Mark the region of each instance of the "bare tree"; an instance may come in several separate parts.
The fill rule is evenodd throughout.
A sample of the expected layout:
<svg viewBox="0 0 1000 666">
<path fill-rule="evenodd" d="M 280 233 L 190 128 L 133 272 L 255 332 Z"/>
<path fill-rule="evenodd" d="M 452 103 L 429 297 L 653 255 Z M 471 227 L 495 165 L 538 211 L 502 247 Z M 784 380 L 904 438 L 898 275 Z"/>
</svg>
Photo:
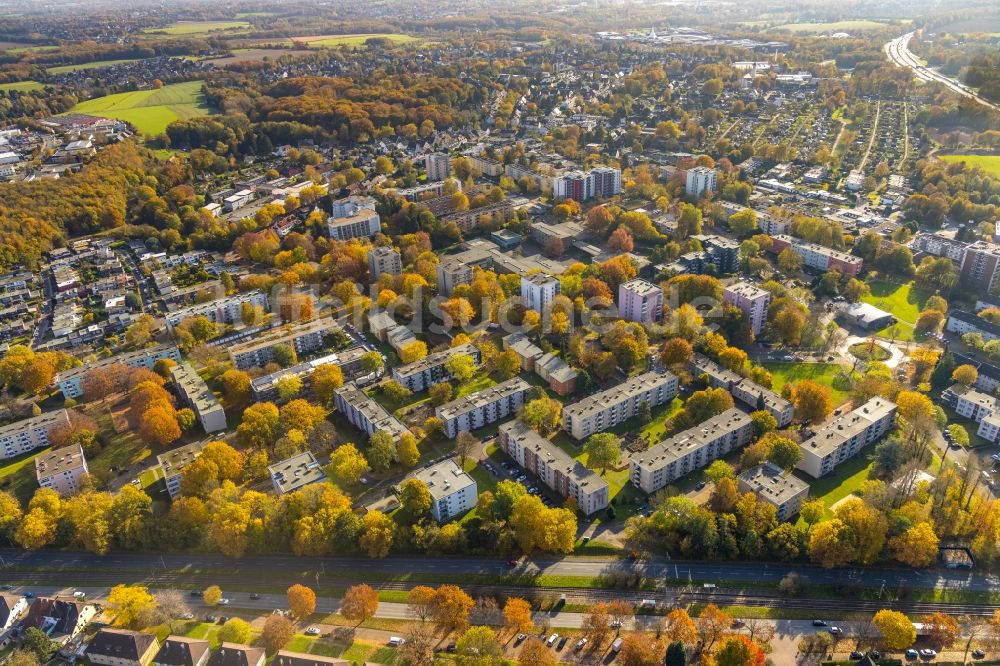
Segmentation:
<svg viewBox="0 0 1000 666">
<path fill-rule="evenodd" d="M 455 450 L 460 460 L 460 465 L 464 466 L 466 461 L 470 456 L 479 444 L 479 440 L 468 431 L 460 431 L 455 440 Z"/>
<path fill-rule="evenodd" d="M 749 634 L 750 639 L 762 645 L 769 643 L 774 637 L 776 630 L 774 626 L 770 621 L 759 618 L 747 618 L 744 625 Z"/>
<path fill-rule="evenodd" d="M 876 628 L 873 622 L 873 615 L 870 613 L 855 613 L 848 616 L 844 622 L 847 632 L 855 637 L 855 648 L 860 651 L 866 646 L 873 645 L 879 637 L 881 632 Z"/>
<path fill-rule="evenodd" d="M 502 620 L 500 608 L 495 598 L 488 596 L 483 597 L 478 597 L 474 606 L 469 615 L 469 622 L 472 625 L 489 626 L 498 626 L 502 625 Z"/>
<path fill-rule="evenodd" d="M 431 638 L 431 634 L 418 624 L 410 624 L 407 629 L 405 636 L 405 641 L 400 647 L 397 655 L 402 664 L 409 666 L 420 666 L 435 662 L 434 649 Z"/>
</svg>

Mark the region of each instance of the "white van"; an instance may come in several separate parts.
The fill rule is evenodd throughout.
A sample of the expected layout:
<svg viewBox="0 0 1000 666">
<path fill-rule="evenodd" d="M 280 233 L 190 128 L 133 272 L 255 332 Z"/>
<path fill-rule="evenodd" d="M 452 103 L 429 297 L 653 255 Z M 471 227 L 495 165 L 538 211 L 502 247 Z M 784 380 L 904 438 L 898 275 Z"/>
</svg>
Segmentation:
<svg viewBox="0 0 1000 666">
<path fill-rule="evenodd" d="M 613 643 L 611 648 L 612 652 L 616 653 L 620 652 L 622 646 L 623 640 L 620 636 Z"/>
<path fill-rule="evenodd" d="M 558 640 L 559 636 L 557 633 L 553 633 L 548 639 L 546 642 L 549 647 L 552 647 L 555 643 Z"/>
<path fill-rule="evenodd" d="M 403 645 L 406 640 L 400 637 L 392 636 L 388 641 L 388 645 L 393 647 L 397 647 Z"/>
</svg>

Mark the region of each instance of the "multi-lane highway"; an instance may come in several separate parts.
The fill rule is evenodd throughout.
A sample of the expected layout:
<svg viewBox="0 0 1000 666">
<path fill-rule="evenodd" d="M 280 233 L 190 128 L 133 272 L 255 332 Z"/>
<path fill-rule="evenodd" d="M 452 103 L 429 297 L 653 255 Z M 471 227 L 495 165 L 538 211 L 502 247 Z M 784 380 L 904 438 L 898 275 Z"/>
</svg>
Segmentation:
<svg viewBox="0 0 1000 666">
<path fill-rule="evenodd" d="M 888 58 L 900 66 L 911 69 L 919 80 L 925 82 L 937 82 L 955 93 L 975 101 L 996 111 L 1000 111 L 1000 106 L 989 101 L 967 86 L 923 65 L 909 49 L 908 44 L 916 33 L 914 30 L 886 43 L 883 48 Z"/>
</svg>

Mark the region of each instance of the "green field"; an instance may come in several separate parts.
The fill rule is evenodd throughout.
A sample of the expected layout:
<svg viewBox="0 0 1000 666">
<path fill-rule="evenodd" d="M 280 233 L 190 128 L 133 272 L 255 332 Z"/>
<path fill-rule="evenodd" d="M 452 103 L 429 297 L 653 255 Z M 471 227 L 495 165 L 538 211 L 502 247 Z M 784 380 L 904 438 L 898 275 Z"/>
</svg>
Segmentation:
<svg viewBox="0 0 1000 666">
<path fill-rule="evenodd" d="M 943 160 L 949 162 L 963 162 L 970 167 L 980 167 L 985 171 L 999 178 L 1000 178 L 1000 155 L 939 155 L 938 157 Z"/>
<path fill-rule="evenodd" d="M 35 474 L 34 459 L 39 455 L 48 451 L 48 449 L 39 450 L 11 459 L 5 460 L 0 467 L 0 490 L 11 492 L 24 503 L 30 498 L 37 487 L 37 482 Z"/>
<path fill-rule="evenodd" d="M 808 379 L 827 386 L 831 388 L 834 405 L 838 405 L 844 402 L 848 396 L 848 391 L 844 383 L 844 374 L 848 369 L 835 364 L 819 363 L 769 362 L 763 364 L 773 377 L 773 390 L 780 393 L 783 386 L 787 383 L 794 383 L 804 379 Z"/>
<path fill-rule="evenodd" d="M 121 59 L 117 60 L 96 61 L 84 63 L 59 66 L 47 69 L 48 74 L 58 74 L 82 70 L 100 68 L 124 63 L 137 62 L 139 59 Z"/>
<path fill-rule="evenodd" d="M 168 85 L 158 90 L 146 90 L 115 94 L 86 101 L 75 106 L 70 112 L 116 118 L 128 122 L 148 136 L 163 132 L 169 123 L 175 120 L 208 114 L 209 108 L 201 92 L 202 81 L 194 81 Z"/>
<path fill-rule="evenodd" d="M 777 26 L 773 29 L 801 33 L 843 32 L 878 29 L 886 27 L 885 23 L 869 20 L 844 20 L 842 21 L 815 23 L 806 22 L 802 23 L 791 23 Z"/>
<path fill-rule="evenodd" d="M 245 21 L 180 21 L 166 27 L 156 28 L 149 28 L 143 31 L 147 34 L 151 33 L 156 34 L 164 33 L 170 35 L 182 35 L 187 36 L 191 35 L 204 34 L 215 31 L 233 31 L 244 30 L 250 27 L 249 23 Z"/>
<path fill-rule="evenodd" d="M 914 325 L 923 306 L 932 293 L 914 286 L 913 283 L 899 284 L 878 280 L 869 282 L 871 293 L 863 298 L 863 301 L 892 314 L 900 322 L 892 332 L 890 327 L 877 333 L 881 337 L 895 338 L 897 340 L 911 340 L 915 339 Z"/>
<path fill-rule="evenodd" d="M 44 84 L 34 81 L 25 81 L 0 84 L 0 91 L 14 91 L 23 92 L 35 90 L 39 90 L 44 88 Z"/>
<path fill-rule="evenodd" d="M 328 36 L 317 39 L 305 38 L 310 47 L 318 47 L 322 48 L 346 46 L 356 47 L 363 46 L 366 40 L 373 38 L 383 38 L 399 44 L 417 41 L 419 38 L 408 35 L 396 33 L 373 33 L 369 34 L 359 34 L 332 36 Z"/>
</svg>

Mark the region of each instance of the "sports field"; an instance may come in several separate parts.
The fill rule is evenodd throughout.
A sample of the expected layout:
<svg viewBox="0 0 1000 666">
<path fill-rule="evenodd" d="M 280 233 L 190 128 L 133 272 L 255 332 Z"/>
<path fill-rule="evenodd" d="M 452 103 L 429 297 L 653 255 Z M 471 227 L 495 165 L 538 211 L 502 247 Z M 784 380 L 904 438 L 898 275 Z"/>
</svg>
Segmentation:
<svg viewBox="0 0 1000 666">
<path fill-rule="evenodd" d="M 158 90 L 146 90 L 115 94 L 82 102 L 71 109 L 71 113 L 77 113 L 116 118 L 128 122 L 148 137 L 163 132 L 169 123 L 179 119 L 188 118 L 208 114 L 209 108 L 201 92 L 202 81 L 193 81 L 168 85 Z"/>
<path fill-rule="evenodd" d="M 985 171 L 995 176 L 1000 177 L 1000 155 L 937 155 L 940 159 L 950 162 L 964 162 L 969 166 L 977 166 L 981 168 Z"/>
<path fill-rule="evenodd" d="M 44 88 L 43 84 L 38 82 L 28 80 L 30 81 L 25 81 L 10 83 L 6 83 L 0 84 L 0 90 L 7 91 L 17 91 L 22 92 L 34 90 L 38 90 Z"/>
<path fill-rule="evenodd" d="M 841 21 L 816 23 L 792 23 L 776 26 L 774 30 L 782 30 L 799 33 L 845 32 L 876 29 L 883 28 L 886 24 L 877 21 L 869 20 L 845 20 Z"/>
<path fill-rule="evenodd" d="M 251 25 L 245 21 L 179 21 L 169 26 L 156 28 L 148 28 L 143 32 L 148 33 L 163 33 L 171 35 L 190 35 L 205 34 L 216 31 L 235 31 L 248 29 Z"/>
<path fill-rule="evenodd" d="M 106 67 L 118 64 L 135 62 L 139 59 L 120 59 L 116 60 L 94 61 L 90 62 L 52 67 L 47 70 L 49 74 L 58 74 L 82 70 Z"/>
</svg>

